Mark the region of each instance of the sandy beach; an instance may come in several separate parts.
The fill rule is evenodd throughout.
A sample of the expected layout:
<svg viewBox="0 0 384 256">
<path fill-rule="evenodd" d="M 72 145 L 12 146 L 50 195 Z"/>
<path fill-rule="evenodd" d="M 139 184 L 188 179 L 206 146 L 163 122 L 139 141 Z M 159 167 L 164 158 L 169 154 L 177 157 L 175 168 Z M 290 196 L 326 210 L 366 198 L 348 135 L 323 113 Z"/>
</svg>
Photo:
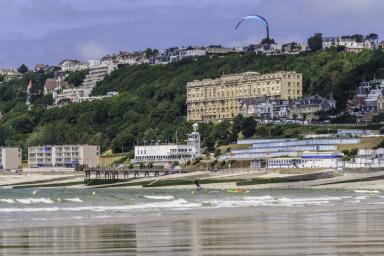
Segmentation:
<svg viewBox="0 0 384 256">
<path fill-rule="evenodd" d="M 357 173 L 341 173 L 336 176 L 331 178 L 290 182 L 284 182 L 241 186 L 236 184 L 236 180 L 250 180 L 254 178 L 264 179 L 277 178 L 284 178 L 297 175 L 298 174 L 287 174 L 276 172 L 271 172 L 263 174 L 245 169 L 241 171 L 226 171 L 218 173 L 214 173 L 202 171 L 179 174 L 173 174 L 154 178 L 154 177 L 141 178 L 122 183 L 119 187 L 123 188 L 138 189 L 153 189 L 150 187 L 144 187 L 140 184 L 156 184 L 160 182 L 175 182 L 175 184 L 155 186 L 152 188 L 160 189 L 196 189 L 195 179 L 202 183 L 202 187 L 206 189 L 225 190 L 237 188 L 244 189 L 257 189 L 261 190 L 268 189 L 326 189 L 349 190 L 361 189 L 384 190 L 384 181 L 381 176 L 375 180 L 361 181 L 355 179 L 368 177 L 373 174 Z M 84 173 L 66 172 L 38 172 L 23 172 L 22 174 L 10 173 L 4 173 L 0 174 L 0 186 L 17 188 L 26 186 L 31 187 L 57 187 L 80 188 L 109 188 L 111 185 L 87 186 L 83 185 L 84 177 Z M 186 181 L 191 184 L 186 184 L 178 185 L 176 181 Z"/>
</svg>

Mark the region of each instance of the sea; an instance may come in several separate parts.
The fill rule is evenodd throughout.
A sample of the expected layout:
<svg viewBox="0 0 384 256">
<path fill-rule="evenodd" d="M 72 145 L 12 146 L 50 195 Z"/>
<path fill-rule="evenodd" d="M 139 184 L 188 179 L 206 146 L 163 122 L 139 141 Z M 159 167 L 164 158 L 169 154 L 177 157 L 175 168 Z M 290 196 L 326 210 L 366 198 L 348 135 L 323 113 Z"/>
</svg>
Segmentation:
<svg viewBox="0 0 384 256">
<path fill-rule="evenodd" d="M 0 189 L 0 255 L 205 255 L 384 255 L 384 192 L 371 190 L 207 190 L 137 189 L 56 189 Z"/>
</svg>

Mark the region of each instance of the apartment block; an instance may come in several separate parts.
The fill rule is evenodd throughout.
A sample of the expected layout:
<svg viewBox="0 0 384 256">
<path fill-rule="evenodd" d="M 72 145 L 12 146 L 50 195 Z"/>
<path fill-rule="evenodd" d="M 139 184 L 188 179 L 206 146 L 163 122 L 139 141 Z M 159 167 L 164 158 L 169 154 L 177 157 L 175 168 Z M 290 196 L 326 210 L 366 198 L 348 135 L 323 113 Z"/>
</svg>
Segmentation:
<svg viewBox="0 0 384 256">
<path fill-rule="evenodd" d="M 262 74 L 255 72 L 247 72 L 242 74 L 224 75 L 217 79 L 207 79 L 199 81 L 195 81 L 187 83 L 187 119 L 190 121 L 201 121 L 216 120 L 232 118 L 241 113 L 241 104 L 242 100 L 248 98 L 265 96 L 288 100 L 302 98 L 302 74 L 294 72 L 286 72 L 285 71 L 267 74 Z"/>
<path fill-rule="evenodd" d="M 22 158 L 21 149 L 19 148 L 11 148 L 1 147 L 0 150 L 0 169 L 7 170 L 16 169 L 21 167 Z"/>
<path fill-rule="evenodd" d="M 78 98 L 89 97 L 90 93 L 91 95 L 92 88 L 79 88 L 81 87 L 77 88 L 64 89 L 61 93 L 58 93 L 54 92 L 53 95 L 55 102 L 55 104 L 58 104 L 64 100 L 70 101 L 74 101 L 78 99 Z"/>
<path fill-rule="evenodd" d="M 57 146 L 46 146 L 28 147 L 28 164 L 30 168 L 39 167 L 75 167 L 81 165 L 85 165 L 92 168 L 99 166 L 100 152 L 100 147 L 91 145 L 61 145 Z"/>
<path fill-rule="evenodd" d="M 108 66 L 94 66 L 90 69 L 89 73 L 86 77 L 83 82 L 82 87 L 87 88 L 91 88 L 93 89 L 96 85 L 96 84 L 104 79 L 106 75 L 110 74 L 111 72 L 117 68 L 117 66 L 115 65 L 110 65 Z"/>
</svg>

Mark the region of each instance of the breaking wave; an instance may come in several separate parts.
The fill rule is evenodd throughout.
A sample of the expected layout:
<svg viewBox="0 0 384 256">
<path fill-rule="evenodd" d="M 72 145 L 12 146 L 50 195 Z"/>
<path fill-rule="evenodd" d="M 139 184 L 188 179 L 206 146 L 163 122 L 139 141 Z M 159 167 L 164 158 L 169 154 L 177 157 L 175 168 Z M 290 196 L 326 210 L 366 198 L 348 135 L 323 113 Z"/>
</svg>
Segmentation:
<svg viewBox="0 0 384 256">
<path fill-rule="evenodd" d="M 381 193 L 380 191 L 376 190 L 354 190 L 355 193 L 359 193 L 372 194 L 377 194 Z"/>
<path fill-rule="evenodd" d="M 49 198 L 24 198 L 22 199 L 16 199 L 16 202 L 23 204 L 29 204 L 38 203 L 51 204 L 54 202 Z"/>
<path fill-rule="evenodd" d="M 169 195 L 171 196 L 150 196 L 144 195 L 143 197 L 148 199 L 157 200 L 170 200 L 175 198 L 176 197 Z"/>
</svg>

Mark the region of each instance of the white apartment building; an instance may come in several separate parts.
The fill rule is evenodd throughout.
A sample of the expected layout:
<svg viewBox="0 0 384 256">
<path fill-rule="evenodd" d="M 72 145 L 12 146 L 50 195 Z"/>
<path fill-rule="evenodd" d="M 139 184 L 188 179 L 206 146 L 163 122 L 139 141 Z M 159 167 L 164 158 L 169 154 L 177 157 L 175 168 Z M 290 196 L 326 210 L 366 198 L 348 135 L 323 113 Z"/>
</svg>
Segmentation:
<svg viewBox="0 0 384 256">
<path fill-rule="evenodd" d="M 105 77 L 105 76 L 111 72 L 111 69 L 107 66 L 99 66 L 97 67 L 93 67 L 90 71 L 88 75 L 86 77 L 83 82 L 82 87 L 87 88 L 93 88 L 96 86 L 97 82 L 102 81 Z"/>
<path fill-rule="evenodd" d="M 180 51 L 180 58 L 188 58 L 201 56 L 205 56 L 206 54 L 206 50 L 204 49 L 199 49 L 195 48 L 197 49 L 192 49 L 184 50 Z"/>
<path fill-rule="evenodd" d="M 91 145 L 62 145 L 58 146 L 46 146 L 28 147 L 28 164 L 30 168 L 45 167 L 75 167 L 81 165 L 85 165 L 91 168 L 99 167 L 100 155 L 100 147 Z"/>
<path fill-rule="evenodd" d="M 344 38 L 336 37 L 324 37 L 323 40 L 322 45 L 323 49 L 326 49 L 331 47 L 334 46 L 334 47 L 341 46 L 345 47 L 345 51 L 348 52 L 353 52 L 358 53 L 360 52 L 364 49 L 372 49 L 372 43 L 368 40 L 363 41 L 365 42 L 356 42 L 356 40 L 348 38 L 342 39 Z"/>
<path fill-rule="evenodd" d="M 0 150 L 0 169 L 3 170 L 7 170 L 16 169 L 21 167 L 22 160 L 22 156 L 21 149 L 19 148 L 15 148 L 1 147 Z"/>
<path fill-rule="evenodd" d="M 88 63 L 86 63 L 82 64 L 80 61 L 76 60 L 63 60 L 59 65 L 59 67 L 62 69 L 60 70 L 72 72 L 75 71 L 88 69 L 89 67 Z"/>
<path fill-rule="evenodd" d="M 195 124 L 193 126 L 194 131 L 190 134 L 188 136 L 187 144 L 180 144 L 154 145 L 135 146 L 135 156 L 134 163 L 170 163 L 176 161 L 183 163 L 189 161 L 193 160 L 201 155 L 200 139 L 200 135 L 197 130 L 199 125 Z"/>
<path fill-rule="evenodd" d="M 53 92 L 53 97 L 55 101 L 55 104 L 57 104 L 61 101 L 65 99 L 66 99 L 72 102 L 79 98 L 87 97 L 91 94 L 92 88 L 73 88 L 69 89 L 63 89 L 61 93 Z"/>
<path fill-rule="evenodd" d="M 73 100 L 74 103 L 79 103 L 83 102 L 90 101 L 100 100 L 113 97 L 116 96 L 118 96 L 118 92 L 114 92 L 109 92 L 105 95 L 99 96 L 93 96 L 83 97 L 79 97 Z"/>
</svg>

